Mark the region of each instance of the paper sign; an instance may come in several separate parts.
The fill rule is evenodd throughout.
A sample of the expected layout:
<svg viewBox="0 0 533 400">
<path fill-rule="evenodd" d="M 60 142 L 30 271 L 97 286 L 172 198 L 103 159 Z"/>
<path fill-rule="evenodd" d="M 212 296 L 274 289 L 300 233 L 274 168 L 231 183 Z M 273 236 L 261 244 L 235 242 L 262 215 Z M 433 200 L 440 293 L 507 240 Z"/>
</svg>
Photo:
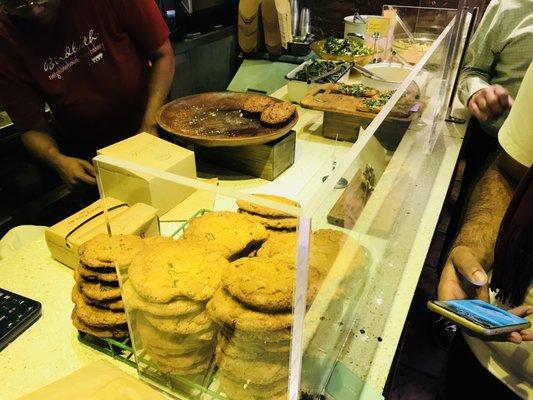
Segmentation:
<svg viewBox="0 0 533 400">
<path fill-rule="evenodd" d="M 383 17 L 367 17 L 367 35 L 372 36 L 377 33 L 382 37 L 387 36 L 388 31 L 390 24 L 389 18 Z"/>
</svg>

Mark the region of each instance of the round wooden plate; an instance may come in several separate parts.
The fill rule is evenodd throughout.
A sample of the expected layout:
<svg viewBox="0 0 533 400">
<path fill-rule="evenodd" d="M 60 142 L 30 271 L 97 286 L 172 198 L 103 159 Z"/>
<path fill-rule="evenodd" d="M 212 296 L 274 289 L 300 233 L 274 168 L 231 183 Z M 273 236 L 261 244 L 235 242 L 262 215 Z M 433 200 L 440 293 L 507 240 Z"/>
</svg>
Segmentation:
<svg viewBox="0 0 533 400">
<path fill-rule="evenodd" d="M 245 100 L 252 96 L 262 96 L 257 94 L 226 92 L 211 92 L 179 98 L 165 105 L 158 111 L 157 122 L 161 128 L 185 141 L 208 147 L 225 146 L 242 146 L 262 144 L 272 141 L 288 133 L 294 126 L 299 118 L 297 114 L 285 126 L 278 128 L 270 128 L 263 126 L 258 118 L 244 117 L 240 111 Z M 282 100 L 270 98 L 277 102 Z"/>
</svg>

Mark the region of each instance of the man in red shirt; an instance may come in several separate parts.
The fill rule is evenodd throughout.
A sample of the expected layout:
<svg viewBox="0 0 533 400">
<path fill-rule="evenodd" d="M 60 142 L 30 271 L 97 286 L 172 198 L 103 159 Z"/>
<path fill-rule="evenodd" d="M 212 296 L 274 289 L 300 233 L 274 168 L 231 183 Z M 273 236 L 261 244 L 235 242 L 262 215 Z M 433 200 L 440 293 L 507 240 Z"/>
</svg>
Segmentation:
<svg viewBox="0 0 533 400">
<path fill-rule="evenodd" d="M 93 167 L 89 161 L 94 157 L 97 149 L 125 138 L 140 131 L 146 131 L 156 134 L 156 112 L 166 99 L 174 75 L 174 56 L 168 37 L 168 29 L 154 0 L 0 0 L 0 102 L 22 134 L 23 144 L 31 153 L 55 169 L 69 188 L 76 189 L 95 184 Z M 53 117 L 50 124 L 45 113 L 45 102 L 50 107 Z"/>
</svg>

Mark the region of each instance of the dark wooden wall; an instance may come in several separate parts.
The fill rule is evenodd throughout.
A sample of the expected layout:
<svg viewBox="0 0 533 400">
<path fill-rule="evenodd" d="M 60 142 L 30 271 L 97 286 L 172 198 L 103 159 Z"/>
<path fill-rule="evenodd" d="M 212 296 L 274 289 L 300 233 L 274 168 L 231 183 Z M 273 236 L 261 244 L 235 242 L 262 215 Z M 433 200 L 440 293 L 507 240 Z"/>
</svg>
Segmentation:
<svg viewBox="0 0 533 400">
<path fill-rule="evenodd" d="M 459 0 L 377 0 L 305 0 L 300 3 L 306 3 L 311 6 L 312 16 L 312 25 L 313 31 L 318 38 L 333 35 L 342 36 L 344 29 L 343 18 L 348 15 L 353 14 L 356 9 L 361 14 L 381 14 L 383 5 L 386 4 L 433 7 L 456 8 Z M 489 2 L 489 0 L 485 0 L 484 4 Z"/>
</svg>

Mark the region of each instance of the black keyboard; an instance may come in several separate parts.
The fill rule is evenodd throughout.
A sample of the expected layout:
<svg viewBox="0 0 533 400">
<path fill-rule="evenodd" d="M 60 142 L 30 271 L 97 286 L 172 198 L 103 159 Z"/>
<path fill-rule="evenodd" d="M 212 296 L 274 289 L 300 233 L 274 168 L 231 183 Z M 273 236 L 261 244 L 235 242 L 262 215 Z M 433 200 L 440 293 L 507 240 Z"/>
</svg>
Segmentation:
<svg viewBox="0 0 533 400">
<path fill-rule="evenodd" d="M 42 305 L 36 301 L 8 291 L 0 288 L 0 351 L 4 348 L 40 317 Z"/>
</svg>

